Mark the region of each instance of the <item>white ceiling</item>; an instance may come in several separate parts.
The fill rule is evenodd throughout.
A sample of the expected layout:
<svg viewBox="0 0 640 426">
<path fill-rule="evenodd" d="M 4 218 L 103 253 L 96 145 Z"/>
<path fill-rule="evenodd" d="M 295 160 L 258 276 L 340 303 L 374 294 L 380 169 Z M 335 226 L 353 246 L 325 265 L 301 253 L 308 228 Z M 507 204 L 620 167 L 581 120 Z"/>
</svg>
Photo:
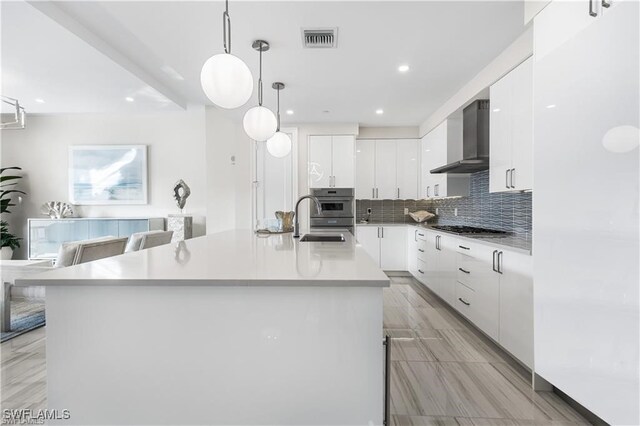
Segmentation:
<svg viewBox="0 0 640 426">
<path fill-rule="evenodd" d="M 142 81 L 25 2 L 3 1 L 1 5 L 1 16 L 2 94 L 19 100 L 28 113 L 49 112 L 110 112 L 119 110 L 138 111 L 153 109 L 178 110 L 178 106 Z M 135 102 L 126 102 L 125 97 L 135 97 Z M 7 106 L 3 105 L 2 112 L 8 112 Z M 36 98 L 45 102 L 40 104 Z"/>
<path fill-rule="evenodd" d="M 288 86 L 281 94 L 281 110 L 294 109 L 294 116 L 283 116 L 283 122 L 354 122 L 371 126 L 418 125 L 486 65 L 524 30 L 522 1 L 335 2 L 327 1 L 280 2 L 232 2 L 230 6 L 233 53 L 245 60 L 257 78 L 258 54 L 249 47 L 254 39 L 260 38 L 271 42 L 271 50 L 264 54 L 265 105 L 275 108 L 275 93 L 270 87 L 273 81 L 282 81 Z M 222 51 L 222 2 L 165 1 L 161 2 L 55 2 L 54 9 L 45 9 L 38 1 L 33 4 L 88 42 L 68 39 L 71 34 L 52 36 L 54 24 L 41 15 L 10 10 L 32 6 L 24 4 L 2 6 L 2 52 L 3 90 L 16 87 L 14 97 L 52 99 L 36 107 L 40 111 L 55 112 L 88 108 L 122 108 L 122 97 L 146 88 L 161 96 L 165 106 L 168 98 L 182 105 L 208 103 L 200 87 L 199 77 L 202 64 L 211 55 Z M 301 47 L 301 27 L 339 27 L 338 48 L 309 50 Z M 87 47 L 89 43 L 123 66 L 101 64 L 98 52 Z M 23 22 L 10 22 L 5 33 L 5 25 L 12 13 L 20 15 Z M 257 98 L 256 92 L 247 106 L 233 113 L 238 119 Z M 398 73 L 397 66 L 406 63 L 412 68 L 406 75 Z M 18 51 L 12 42 L 26 37 L 25 47 Z M 385 111 L 383 115 L 374 114 L 379 107 Z M 6 84 L 5 70 L 10 73 Z M 25 82 L 15 85 L 16 78 Z"/>
</svg>

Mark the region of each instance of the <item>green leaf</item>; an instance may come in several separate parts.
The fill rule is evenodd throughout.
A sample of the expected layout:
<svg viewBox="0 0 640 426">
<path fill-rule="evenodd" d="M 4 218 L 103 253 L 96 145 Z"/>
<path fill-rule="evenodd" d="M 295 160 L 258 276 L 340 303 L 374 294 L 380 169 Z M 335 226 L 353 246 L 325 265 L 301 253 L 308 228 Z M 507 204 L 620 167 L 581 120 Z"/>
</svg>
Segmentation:
<svg viewBox="0 0 640 426">
<path fill-rule="evenodd" d="M 0 168 L 0 174 L 5 172 L 7 170 L 22 170 L 22 168 L 21 167 L 17 167 L 13 166 L 15 167 L 10 167 Z"/>
<path fill-rule="evenodd" d="M 23 191 L 19 190 L 0 190 L 0 198 L 3 198 L 7 195 L 11 193 L 20 193 L 24 195 L 26 195 L 27 194 Z"/>
<path fill-rule="evenodd" d="M 22 178 L 22 176 L 0 176 L 0 182 L 4 182 L 9 180 L 13 180 Z"/>
</svg>

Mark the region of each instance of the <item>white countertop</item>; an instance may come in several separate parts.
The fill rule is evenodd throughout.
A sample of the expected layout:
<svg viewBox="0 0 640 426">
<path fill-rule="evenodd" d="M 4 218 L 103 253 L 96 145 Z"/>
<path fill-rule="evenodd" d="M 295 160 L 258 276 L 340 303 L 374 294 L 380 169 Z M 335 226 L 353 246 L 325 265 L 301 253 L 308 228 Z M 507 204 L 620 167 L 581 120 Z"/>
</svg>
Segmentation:
<svg viewBox="0 0 640 426">
<path fill-rule="evenodd" d="M 175 243 L 65 268 L 55 269 L 36 275 L 17 280 L 15 285 L 64 286 L 92 285 L 99 286 L 234 286 L 354 286 L 389 287 L 389 280 L 349 232 L 342 232 L 346 240 L 342 243 L 299 242 L 291 233 L 259 236 L 250 230 L 233 230 L 192 239 L 179 243 Z"/>
</svg>

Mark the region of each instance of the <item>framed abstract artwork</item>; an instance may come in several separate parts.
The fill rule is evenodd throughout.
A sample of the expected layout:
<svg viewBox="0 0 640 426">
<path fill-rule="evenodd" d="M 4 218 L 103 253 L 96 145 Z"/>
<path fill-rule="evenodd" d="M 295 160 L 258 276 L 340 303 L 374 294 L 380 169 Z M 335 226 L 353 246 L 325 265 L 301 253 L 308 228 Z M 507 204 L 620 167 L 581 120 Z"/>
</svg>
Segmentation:
<svg viewBox="0 0 640 426">
<path fill-rule="evenodd" d="M 147 145 L 81 145 L 83 146 L 69 146 L 69 198 L 73 204 L 82 205 L 132 204 L 147 204 Z"/>
</svg>

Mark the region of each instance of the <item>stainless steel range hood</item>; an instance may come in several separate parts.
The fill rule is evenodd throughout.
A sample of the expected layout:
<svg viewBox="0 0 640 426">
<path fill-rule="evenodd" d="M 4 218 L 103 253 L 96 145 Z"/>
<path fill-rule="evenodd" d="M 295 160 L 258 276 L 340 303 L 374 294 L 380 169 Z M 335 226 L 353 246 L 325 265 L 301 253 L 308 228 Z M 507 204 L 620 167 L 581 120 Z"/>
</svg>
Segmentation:
<svg viewBox="0 0 640 426">
<path fill-rule="evenodd" d="M 433 174 L 445 173 L 458 174 L 466 174 L 489 169 L 489 123 L 490 119 L 489 106 L 490 108 L 489 100 L 477 100 L 463 109 L 463 159 L 429 171 Z"/>
</svg>

